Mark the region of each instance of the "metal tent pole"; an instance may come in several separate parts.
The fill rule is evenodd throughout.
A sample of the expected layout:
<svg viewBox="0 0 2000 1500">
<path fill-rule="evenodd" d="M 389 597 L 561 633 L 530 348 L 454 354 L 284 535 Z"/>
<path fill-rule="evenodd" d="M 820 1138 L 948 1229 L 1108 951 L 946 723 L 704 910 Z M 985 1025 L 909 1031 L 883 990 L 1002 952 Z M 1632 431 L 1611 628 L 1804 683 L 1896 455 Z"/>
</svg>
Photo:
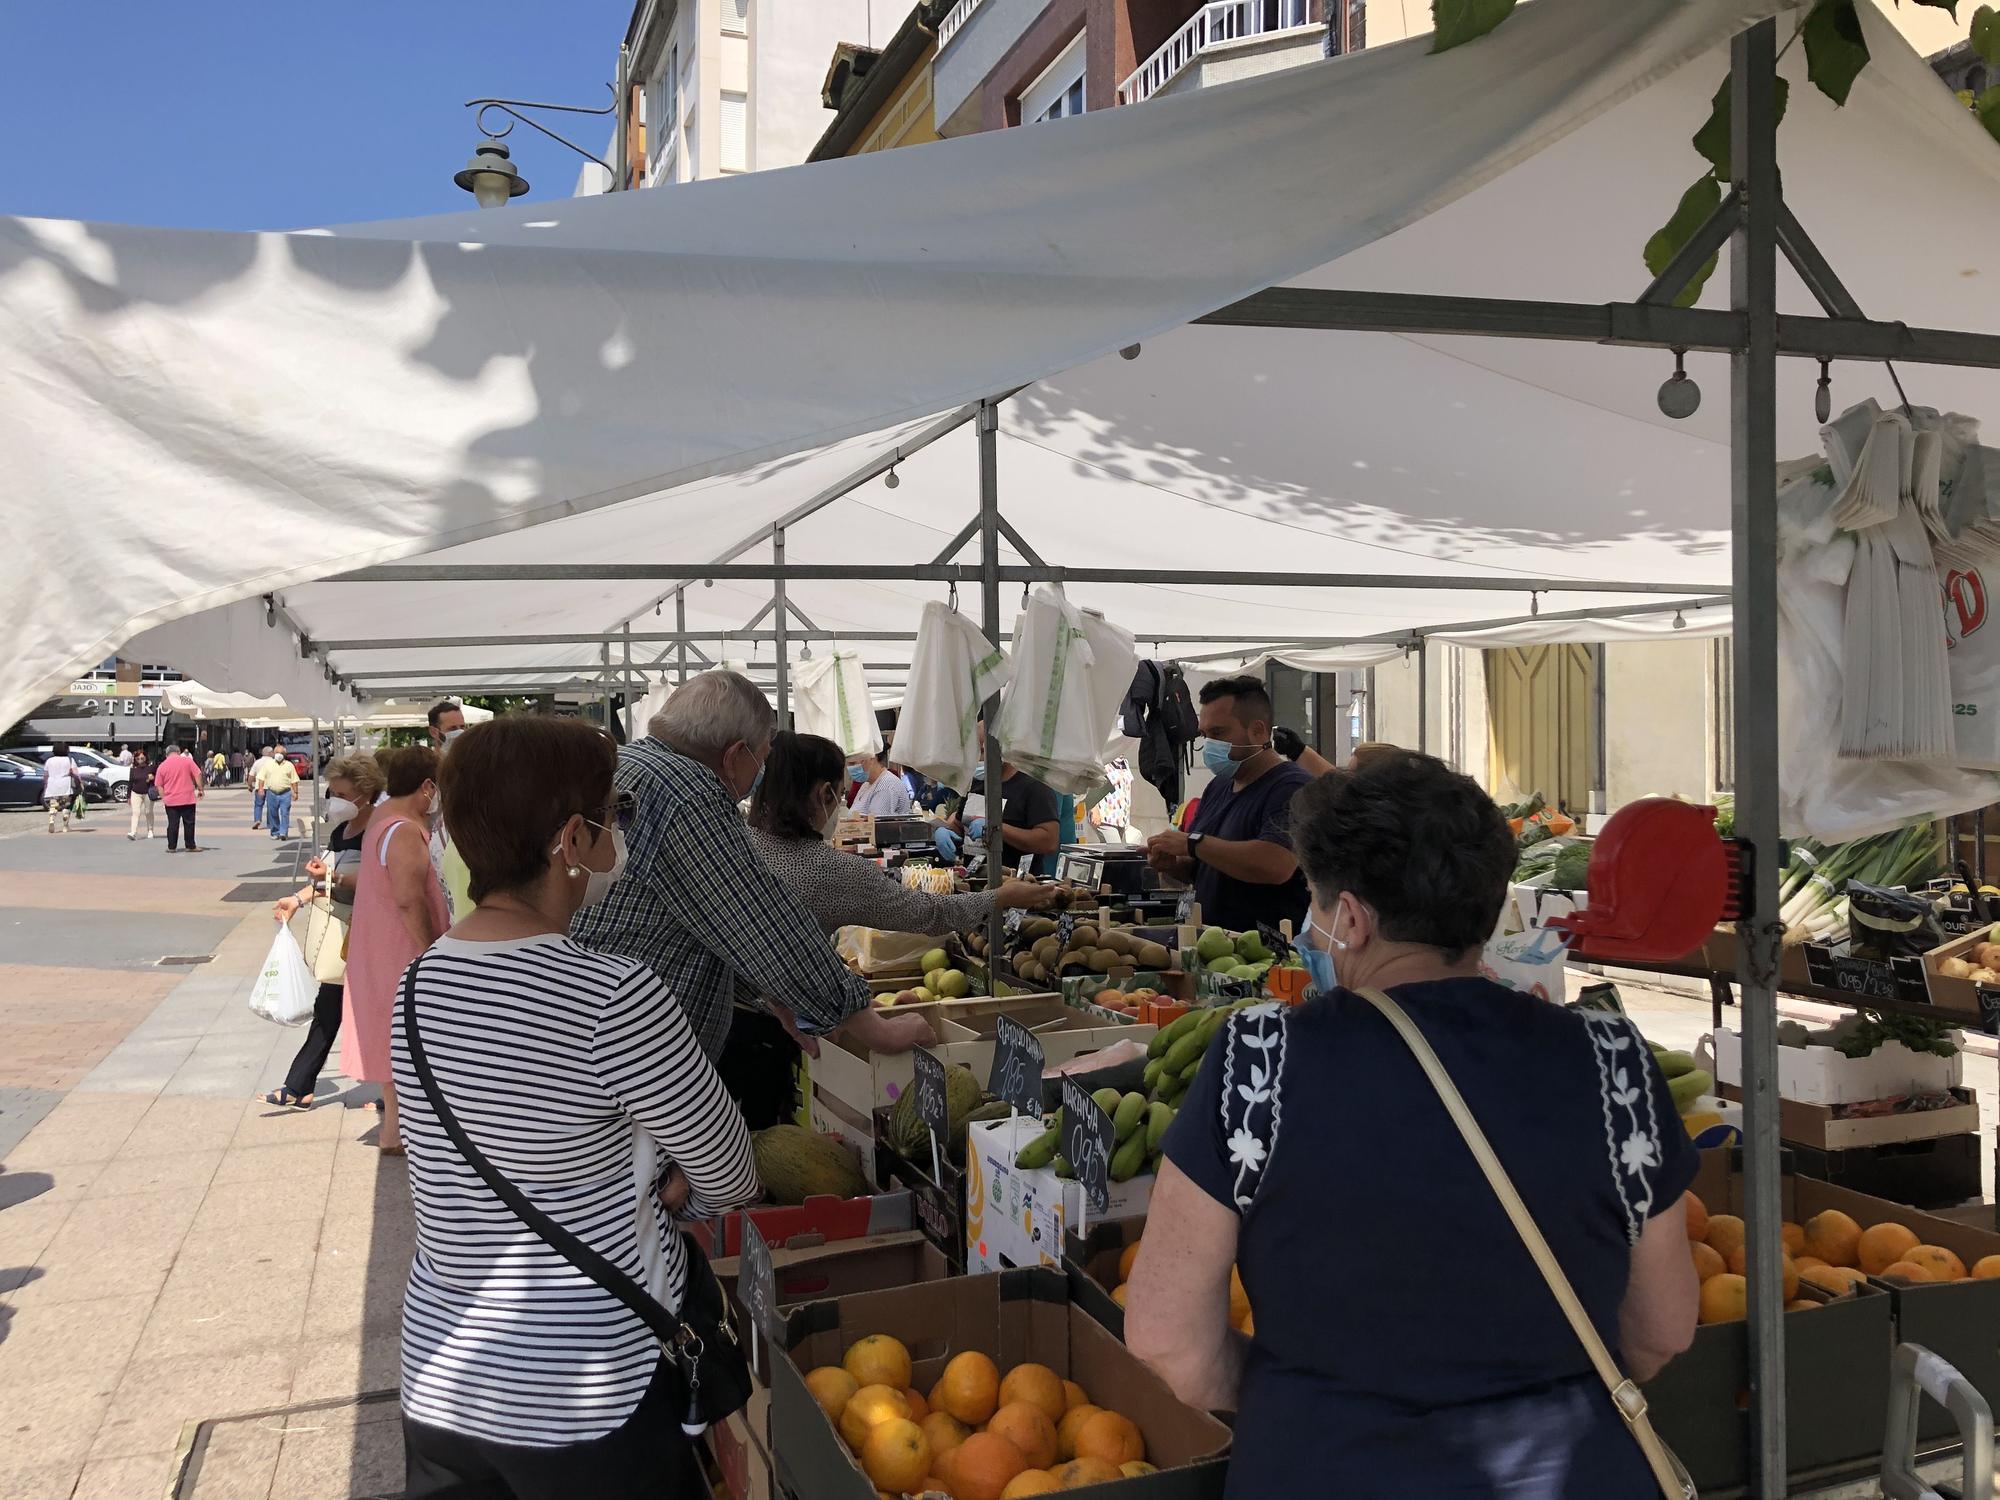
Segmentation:
<svg viewBox="0 0 2000 1500">
<path fill-rule="evenodd" d="M 676 614 L 676 632 L 680 637 L 676 647 L 678 659 L 677 668 L 677 686 L 685 685 L 688 674 L 688 642 L 686 638 L 686 612 L 685 593 L 684 589 L 675 592 Z"/>
<path fill-rule="evenodd" d="M 1428 642 L 1420 637 L 1416 645 L 1417 685 L 1417 750 L 1421 753 L 1427 752 L 1429 717 L 1429 693 Z"/>
<path fill-rule="evenodd" d="M 623 676 L 627 710 L 631 711 L 644 694 L 639 690 L 640 684 L 635 681 L 636 676 L 633 656 L 630 620 L 623 624 Z M 633 725 L 628 730 L 628 738 L 637 738 L 637 726 Z"/>
<path fill-rule="evenodd" d="M 1592 754 L 1589 813 L 1602 816 L 1608 812 L 1607 673 L 1607 652 L 1603 642 L 1592 646 L 1592 681 L 1591 746 Z"/>
<path fill-rule="evenodd" d="M 1735 778 L 1738 794 L 1736 834 L 1752 851 L 1746 895 L 1753 921 L 1739 925 L 1739 976 L 1743 1030 L 1745 1188 L 1748 1253 L 1752 1482 L 1758 1496 L 1781 1496 L 1786 1492 L 1785 1365 L 1780 1237 L 1775 1232 L 1781 1220 L 1775 985 L 1782 933 L 1777 914 L 1779 823 L 1778 725 L 1770 706 L 1778 702 L 1775 468 L 1776 268 L 1779 191 L 1775 155 L 1775 24 L 1765 20 L 1736 37 L 1732 45 L 1732 161 L 1745 212 L 1729 244 L 1731 309 L 1746 322 L 1747 344 L 1731 354 L 1732 557 Z"/>
<path fill-rule="evenodd" d="M 989 641 L 998 641 L 1000 631 L 1000 537 L 997 468 L 998 407 L 992 401 L 981 402 L 976 418 L 980 508 L 981 620 Z M 997 694 L 984 703 L 986 724 L 984 785 L 987 822 L 987 888 L 996 888 L 1004 878 L 1005 851 L 1002 836 L 1002 750 L 998 727 L 999 699 Z M 1000 913 L 990 912 L 987 926 L 989 972 L 1002 953 L 1003 941 Z"/>
<path fill-rule="evenodd" d="M 772 531 L 773 557 L 779 571 L 773 581 L 774 631 L 776 654 L 775 696 L 779 728 L 789 728 L 789 673 L 787 628 L 789 623 L 784 568 L 786 552 L 785 530 L 780 526 Z"/>
<path fill-rule="evenodd" d="M 311 820 L 308 831 L 308 841 L 317 850 L 318 846 L 321 812 L 321 760 L 319 719 L 316 714 L 311 721 L 311 752 L 312 786 Z"/>
<path fill-rule="evenodd" d="M 601 666 L 602 670 L 601 693 L 602 723 L 607 733 L 612 732 L 613 714 L 611 683 L 611 653 L 608 639 L 601 647 Z"/>
</svg>

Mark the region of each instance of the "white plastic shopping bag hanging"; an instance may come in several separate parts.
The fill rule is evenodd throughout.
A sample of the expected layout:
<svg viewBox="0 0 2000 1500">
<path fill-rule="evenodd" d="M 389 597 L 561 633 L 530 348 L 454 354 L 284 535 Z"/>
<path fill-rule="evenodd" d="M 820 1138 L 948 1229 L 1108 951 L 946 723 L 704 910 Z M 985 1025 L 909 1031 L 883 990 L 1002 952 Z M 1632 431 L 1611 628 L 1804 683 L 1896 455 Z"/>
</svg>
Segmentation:
<svg viewBox="0 0 2000 1500">
<path fill-rule="evenodd" d="M 1482 953 L 1480 973 L 1503 986 L 1561 1004 L 1567 1000 L 1566 945 L 1560 933 L 1550 928 L 1543 927 L 1491 939 Z"/>
<path fill-rule="evenodd" d="M 1120 731 L 1118 715 L 1138 663 L 1134 637 L 1098 614 L 1072 606 L 1059 586 L 1035 589 L 1027 609 L 1018 617 L 1014 637 L 1015 677 L 1000 707 L 1000 732 L 1007 759 L 1059 792 L 1087 794 L 1104 782 L 1108 746 Z"/>
<path fill-rule="evenodd" d="M 942 602 L 926 604 L 917 634 L 893 751 L 896 762 L 957 791 L 966 791 L 978 760 L 977 721 L 985 700 L 1001 692 L 1011 680 L 1012 668 L 1008 654 L 993 645 L 972 621 Z"/>
<path fill-rule="evenodd" d="M 298 944 L 287 927 L 281 925 L 250 994 L 249 1007 L 255 1014 L 281 1025 L 295 1027 L 311 1020 L 318 986 Z"/>
<path fill-rule="evenodd" d="M 799 732 L 818 735 L 840 745 L 845 755 L 880 754 L 884 744 L 867 682 L 863 662 L 857 653 L 837 649 L 826 656 L 798 665 L 793 676 L 793 701 L 795 726 Z"/>
</svg>

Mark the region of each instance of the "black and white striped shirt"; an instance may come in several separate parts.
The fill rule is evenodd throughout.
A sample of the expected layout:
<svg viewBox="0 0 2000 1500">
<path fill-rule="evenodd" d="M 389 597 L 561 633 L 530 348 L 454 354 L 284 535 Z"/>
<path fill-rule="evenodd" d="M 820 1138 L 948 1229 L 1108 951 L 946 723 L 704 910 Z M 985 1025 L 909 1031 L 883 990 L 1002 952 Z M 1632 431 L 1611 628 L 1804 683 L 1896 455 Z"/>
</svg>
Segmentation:
<svg viewBox="0 0 2000 1500">
<path fill-rule="evenodd" d="M 685 1284 L 684 1248 L 651 1187 L 669 1161 L 679 1166 L 693 1188 L 684 1216 L 707 1218 L 754 1199 L 759 1191 L 747 1128 L 673 998 L 649 968 L 551 934 L 498 943 L 441 938 L 417 960 L 416 1009 L 431 1070 L 466 1135 L 526 1197 L 675 1309 Z M 408 1418 L 450 1432 L 521 1446 L 554 1447 L 608 1435 L 632 1413 L 655 1370 L 659 1345 L 645 1324 L 551 1249 L 496 1197 L 446 1137 L 409 1062 L 399 987 L 391 1047 L 416 1214 L 417 1240 L 404 1304 L 401 1402 Z"/>
</svg>

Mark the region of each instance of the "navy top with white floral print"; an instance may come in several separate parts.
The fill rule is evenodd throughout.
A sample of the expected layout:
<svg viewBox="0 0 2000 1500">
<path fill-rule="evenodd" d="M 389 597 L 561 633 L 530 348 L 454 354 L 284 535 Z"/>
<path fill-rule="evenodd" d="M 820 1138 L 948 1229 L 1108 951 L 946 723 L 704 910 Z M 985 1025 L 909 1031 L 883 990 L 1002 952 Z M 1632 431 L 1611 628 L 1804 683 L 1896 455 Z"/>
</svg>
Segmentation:
<svg viewBox="0 0 2000 1500">
<path fill-rule="evenodd" d="M 1295 1007 L 1253 1006 L 1219 1031 L 1166 1139 L 1166 1155 L 1202 1190 L 1241 1216 L 1238 1263 L 1256 1318 L 1228 1480 L 1231 1495 L 1328 1492 L 1354 1496 L 1609 1497 L 1657 1494 L 1640 1454 L 1545 1284 L 1415 1059 L 1387 1022 L 1361 998 L 1339 991 Z M 1678 1200 L 1699 1165 L 1659 1069 L 1629 1021 L 1565 1009 L 1477 977 L 1395 987 L 1391 992 L 1429 1040 L 1481 1125 L 1613 1352 L 1633 1244 L 1647 1219 Z"/>
</svg>

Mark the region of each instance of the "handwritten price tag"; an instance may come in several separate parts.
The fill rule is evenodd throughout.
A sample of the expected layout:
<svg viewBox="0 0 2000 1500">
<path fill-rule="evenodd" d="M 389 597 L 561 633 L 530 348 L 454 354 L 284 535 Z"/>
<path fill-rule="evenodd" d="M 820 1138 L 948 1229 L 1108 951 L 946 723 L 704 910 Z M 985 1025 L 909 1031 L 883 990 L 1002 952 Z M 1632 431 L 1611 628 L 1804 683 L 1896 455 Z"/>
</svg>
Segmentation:
<svg viewBox="0 0 2000 1500">
<path fill-rule="evenodd" d="M 940 1157 L 950 1140 L 950 1128 L 947 1085 L 944 1065 L 926 1048 L 914 1048 L 912 1054 L 918 1114 L 932 1140 L 934 1174 L 941 1176 Z"/>
<path fill-rule="evenodd" d="M 775 1275 L 769 1246 L 749 1213 L 743 1215 L 739 1265 L 738 1296 L 743 1305 L 750 1331 L 749 1350 L 751 1361 L 760 1379 L 767 1379 L 769 1332 L 776 1319 Z"/>
<path fill-rule="evenodd" d="M 988 1090 L 1003 1102 L 1025 1114 L 1039 1116 L 1042 1108 L 1042 1079 L 1045 1060 L 1043 1047 L 1036 1035 L 1011 1017 L 1003 1014 L 996 1017 L 996 1044 Z"/>
<path fill-rule="evenodd" d="M 1091 1211 L 1101 1215 L 1109 1210 L 1109 1163 L 1116 1142 L 1114 1121 L 1097 1105 L 1089 1090 L 1067 1075 L 1062 1080 L 1063 1126 L 1060 1151 L 1071 1165 Z"/>
</svg>

